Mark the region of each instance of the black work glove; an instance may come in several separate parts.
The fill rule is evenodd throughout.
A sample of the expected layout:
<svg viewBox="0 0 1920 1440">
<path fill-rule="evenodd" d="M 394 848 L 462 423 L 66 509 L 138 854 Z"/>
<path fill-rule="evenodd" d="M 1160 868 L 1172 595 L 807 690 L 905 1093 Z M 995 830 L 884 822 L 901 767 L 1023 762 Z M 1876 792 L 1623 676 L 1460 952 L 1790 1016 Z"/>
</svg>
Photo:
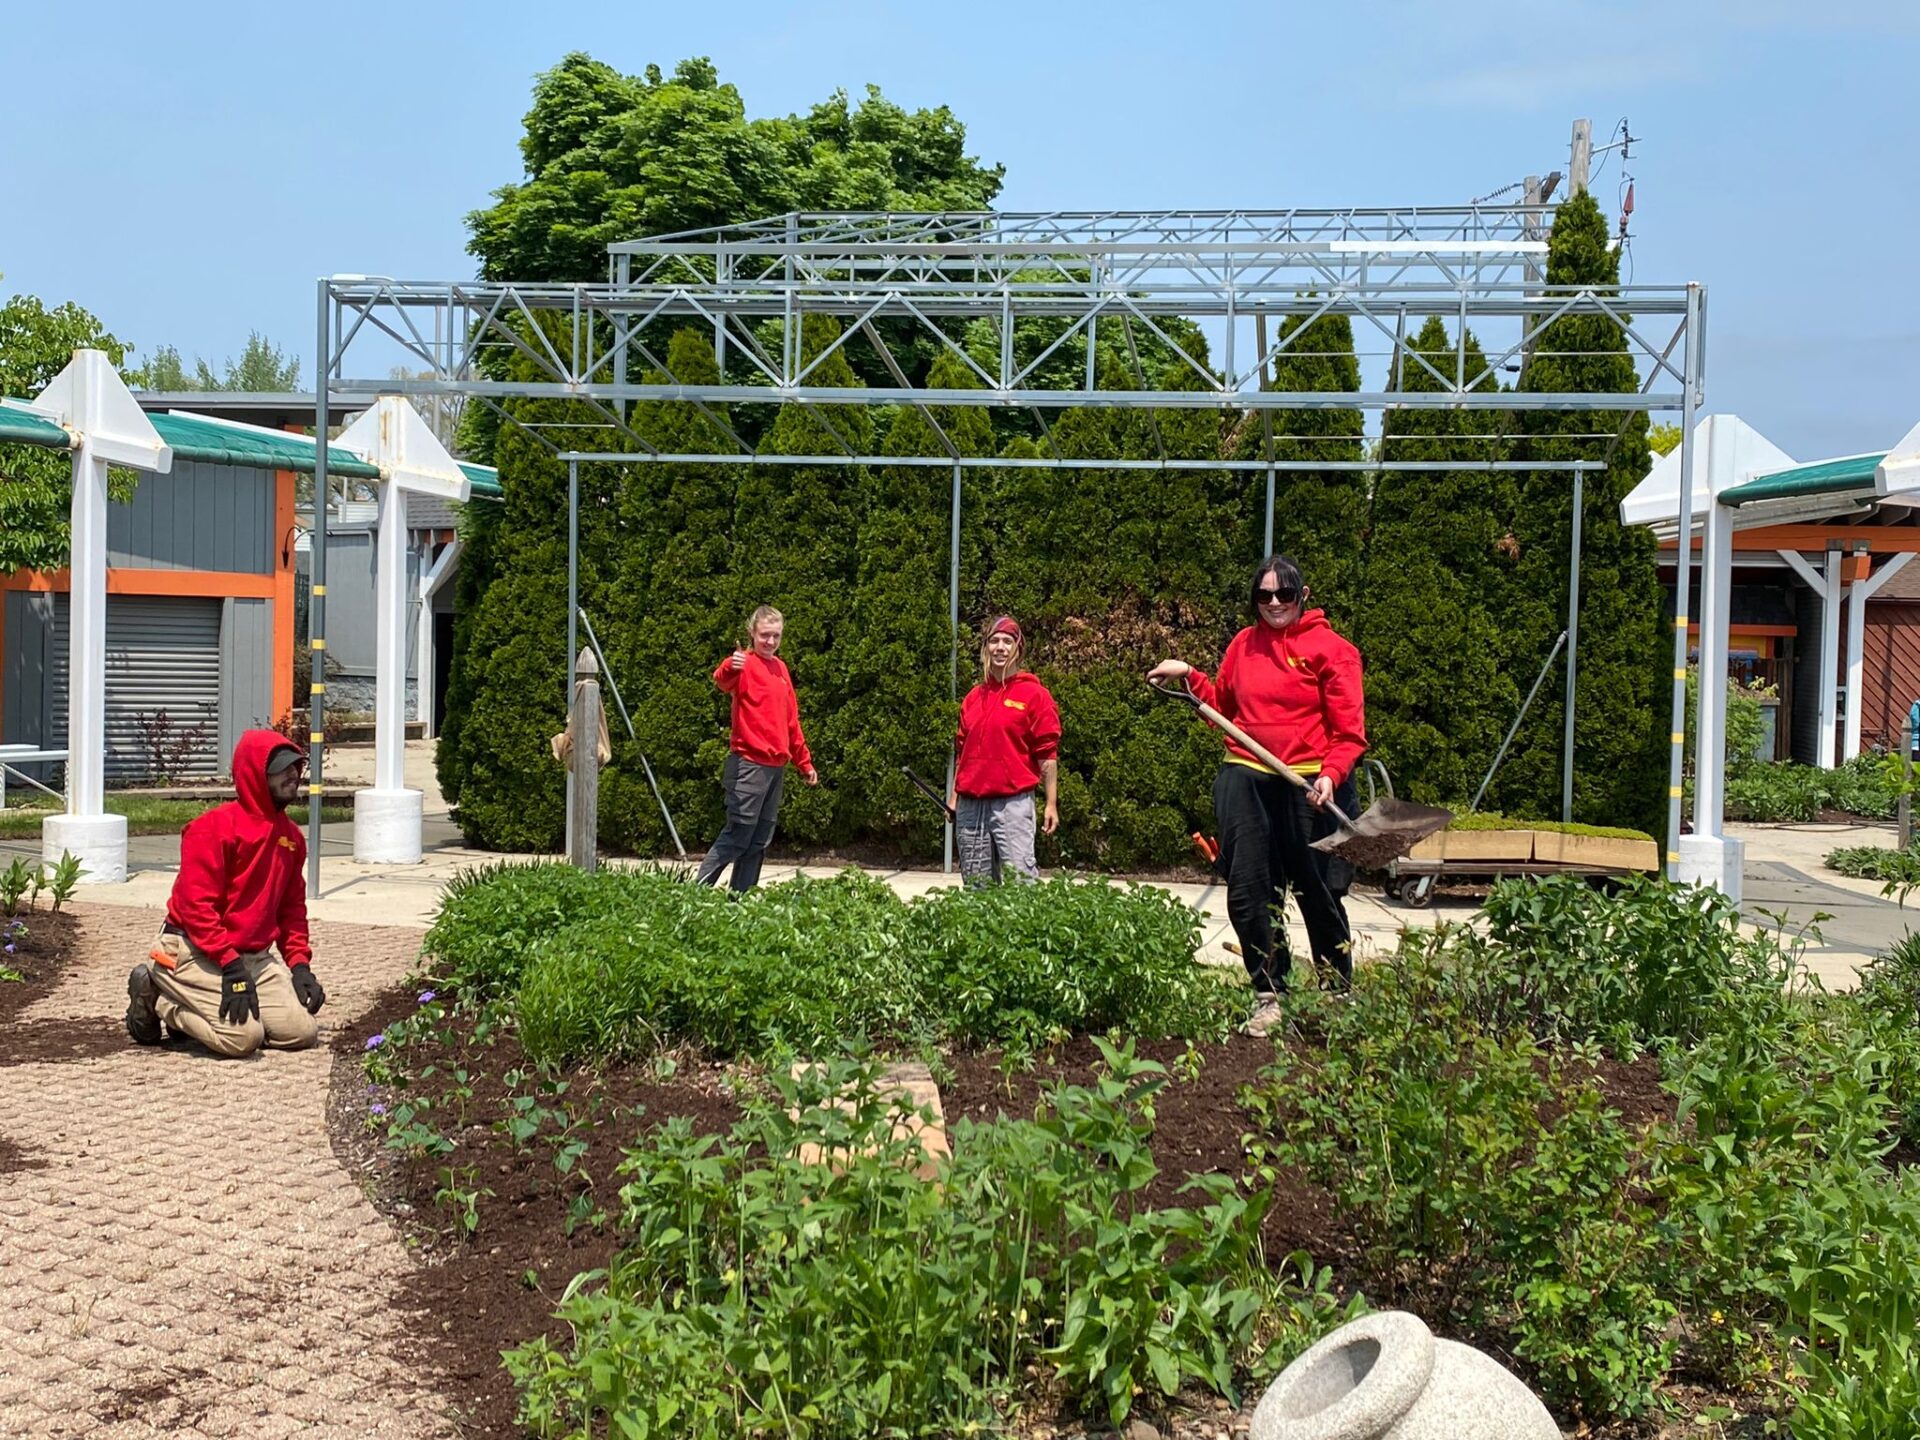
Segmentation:
<svg viewBox="0 0 1920 1440">
<path fill-rule="evenodd" d="M 298 1000 L 310 1014 L 316 1014 L 325 1002 L 325 991 L 311 971 L 310 965 L 304 963 L 291 968 L 292 982 Z"/>
<path fill-rule="evenodd" d="M 221 972 L 222 990 L 219 1015 L 223 1022 L 233 1025 L 243 1025 L 250 1019 L 258 1021 L 259 1017 L 258 998 L 251 980 L 242 962 L 237 959 L 223 967 Z"/>
</svg>

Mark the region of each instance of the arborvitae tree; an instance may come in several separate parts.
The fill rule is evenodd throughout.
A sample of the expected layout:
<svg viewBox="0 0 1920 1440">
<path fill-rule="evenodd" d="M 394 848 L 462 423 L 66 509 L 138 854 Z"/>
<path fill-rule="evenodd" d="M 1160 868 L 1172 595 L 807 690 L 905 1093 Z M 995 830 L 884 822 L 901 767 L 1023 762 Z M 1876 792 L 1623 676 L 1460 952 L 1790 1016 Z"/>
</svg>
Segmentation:
<svg viewBox="0 0 1920 1440">
<path fill-rule="evenodd" d="M 466 703 L 448 708 L 460 719 L 440 740 L 441 768 L 458 780 L 458 820 L 469 843 L 504 850 L 554 850 L 564 840 L 564 775 L 548 751 L 548 737 L 565 727 L 572 659 L 566 654 L 567 466 L 533 432 L 564 449 L 604 448 L 609 442 L 598 416 L 571 401 L 513 401 L 507 407 L 519 424 L 502 428 L 495 451 L 504 494 L 500 514 L 490 533 L 492 579 L 467 620 L 467 643 L 457 651 Z M 582 599 L 596 606 L 617 540 L 614 503 L 623 473 L 612 465 L 587 463 L 580 465 L 580 570 Z"/>
<path fill-rule="evenodd" d="M 715 781 L 728 750 L 727 701 L 710 680 L 712 668 L 739 643 L 743 620 L 731 571 L 737 467 L 665 462 L 636 465 L 620 497 L 622 548 L 614 560 L 614 586 L 603 613 L 594 617 L 633 719 L 637 740 L 630 742 L 613 714 L 615 762 L 601 781 L 602 833 L 610 843 L 645 854 L 667 854 L 670 842 L 639 757 L 649 759 L 684 842 L 693 847 L 710 841 L 724 822 L 724 797 Z M 638 405 L 629 423 L 647 443 L 666 454 L 729 453 L 734 445 L 722 427 L 730 422 L 725 407 L 670 401 Z M 665 360 L 674 379 L 683 384 L 715 384 L 719 373 L 709 333 L 683 328 L 670 341 Z M 666 383 L 666 375 L 653 371 L 645 383 Z"/>
<path fill-rule="evenodd" d="M 1607 469 L 1585 476 L 1576 717 L 1574 819 L 1664 829 L 1671 668 L 1652 533 L 1620 523 L 1619 502 L 1650 468 L 1646 414 L 1627 403 L 1619 411 L 1540 413 L 1524 416 L 1518 427 L 1529 436 L 1520 453 L 1535 459 L 1607 459 Z M 1568 586 L 1572 476 L 1563 472 L 1531 472 L 1520 476 L 1520 505 L 1515 533 L 1520 548 L 1517 602 L 1506 622 L 1519 648 L 1543 657 L 1564 622 Z M 1620 326 L 1606 316 L 1568 316 L 1547 325 L 1522 378 L 1522 391 L 1634 394 L 1640 384 Z M 1559 815 L 1564 696 L 1544 690 L 1494 784 L 1497 803 L 1508 812 Z M 1582 194 L 1559 207 L 1550 239 L 1547 279 L 1550 286 L 1589 285 L 1606 294 L 1618 286 L 1618 255 L 1610 249 L 1607 223 L 1593 197 Z M 1618 442 L 1574 438 L 1586 434 L 1618 435 Z"/>
<path fill-rule="evenodd" d="M 1471 798 L 1527 683 L 1508 665 L 1500 619 L 1515 577 L 1509 529 L 1517 492 L 1503 472 L 1420 472 L 1386 469 L 1377 478 L 1372 505 L 1364 603 L 1353 637 L 1364 655 L 1370 752 L 1387 766 L 1398 793 L 1427 801 L 1456 802 Z M 1498 460 L 1503 416 L 1489 411 L 1403 409 L 1386 414 L 1381 443 L 1382 461 Z M 1398 389 L 1430 394 L 1448 388 L 1419 359 L 1452 377 L 1458 352 L 1439 318 L 1429 318 L 1400 359 Z M 1464 349 L 1468 379 L 1486 369 L 1480 347 L 1469 332 Z M 1476 388 L 1495 391 L 1497 383 L 1488 376 Z"/>
<path fill-rule="evenodd" d="M 943 783 L 957 712 L 951 681 L 955 635 L 949 617 L 953 470 L 947 466 L 880 465 L 867 474 L 865 505 L 854 561 L 858 574 L 832 649 L 831 668 L 839 687 L 836 707 L 816 716 L 810 736 L 839 756 L 835 781 L 835 826 L 842 837 L 878 841 L 924 858 L 939 854 L 942 825 L 939 813 L 904 779 L 900 767 L 907 764 L 936 784 Z M 993 453 L 992 425 L 983 407 L 901 407 L 894 415 L 879 452 L 890 456 L 941 457 L 950 454 L 940 435 L 965 457 Z M 964 581 L 959 684 L 964 692 L 978 672 L 971 643 L 982 617 L 966 602 L 977 592 L 984 563 L 985 506 L 978 490 L 990 471 L 966 470 L 962 482 L 961 573 Z M 977 377 L 951 353 L 935 359 L 926 382 L 933 389 L 976 389 Z"/>
<path fill-rule="evenodd" d="M 1359 472 L 1282 470 L 1275 477 L 1274 549 L 1293 556 L 1334 625 L 1349 628 L 1359 609 L 1359 584 L 1368 501 L 1367 477 Z M 1277 338 L 1291 343 L 1275 357 L 1269 389 L 1286 392 L 1358 391 L 1360 378 L 1350 323 L 1346 316 L 1325 316 L 1312 320 L 1295 315 L 1282 322 Z M 1363 458 L 1364 417 L 1358 409 L 1278 410 L 1271 415 L 1271 459 L 1288 462 L 1323 460 L 1354 461 Z M 1266 525 L 1266 476 L 1254 471 L 1247 478 L 1239 551 L 1248 570 L 1261 559 Z M 1268 459 L 1267 422 L 1257 412 L 1242 419 L 1231 449 L 1236 460 Z"/>
<path fill-rule="evenodd" d="M 799 694 L 802 722 L 826 783 L 816 789 L 790 783 L 781 812 L 781 831 L 796 841 L 817 843 L 834 837 L 833 813 L 843 751 L 831 727 L 822 730 L 823 721 L 851 698 L 845 678 L 835 672 L 832 659 L 841 630 L 848 622 L 848 599 L 856 578 L 856 541 L 865 517 L 865 478 L 857 466 L 837 464 L 799 466 L 774 464 L 747 467 L 738 488 L 732 556 L 734 606 L 741 624 L 756 605 L 767 602 L 784 612 L 785 638 L 783 653 Z M 759 450 L 768 455 L 824 456 L 867 453 L 872 443 L 872 419 L 861 405 L 784 405 Z M 806 317 L 800 338 L 804 364 L 811 364 L 839 339 L 839 325 L 826 317 Z M 856 382 L 843 346 L 821 361 L 808 377 L 810 387 L 852 387 Z"/>
</svg>

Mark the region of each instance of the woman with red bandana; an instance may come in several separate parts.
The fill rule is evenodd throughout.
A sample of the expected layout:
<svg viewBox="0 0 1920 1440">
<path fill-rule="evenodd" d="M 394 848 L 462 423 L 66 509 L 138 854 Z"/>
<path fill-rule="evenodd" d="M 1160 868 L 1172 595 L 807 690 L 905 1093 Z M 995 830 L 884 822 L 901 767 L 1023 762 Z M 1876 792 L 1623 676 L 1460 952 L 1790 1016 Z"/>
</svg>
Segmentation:
<svg viewBox="0 0 1920 1440">
<path fill-rule="evenodd" d="M 1287 990 L 1291 962 L 1284 924 L 1285 895 L 1291 889 L 1302 911 L 1314 962 L 1346 984 L 1351 978 L 1350 931 L 1342 900 L 1352 874 L 1342 861 L 1330 863 L 1309 844 L 1332 830 L 1326 807 L 1331 799 L 1352 813 L 1351 775 L 1366 747 L 1361 659 L 1356 647 L 1333 631 L 1320 609 L 1306 609 L 1311 594 L 1294 560 L 1277 554 L 1261 564 L 1250 587 L 1256 622 L 1233 637 L 1214 678 L 1181 660 L 1165 659 L 1148 672 L 1150 681 L 1179 681 L 1309 781 L 1304 793 L 1230 739 L 1213 791 L 1221 848 L 1219 867 L 1228 880 L 1228 913 L 1261 1007 L 1250 1027 L 1261 1031 L 1278 1015 L 1278 997 Z"/>
<path fill-rule="evenodd" d="M 1002 615 L 990 624 L 980 652 L 985 677 L 963 699 L 956 739 L 955 779 L 947 800 L 955 815 L 956 845 L 964 883 L 971 887 L 997 882 L 1006 874 L 1036 881 L 1034 786 L 1044 784 L 1045 799 L 1038 829 L 1050 835 L 1058 828 L 1057 757 L 1061 729 L 1057 707 L 1049 691 L 1032 673 L 1017 668 L 1023 646 L 1022 630 L 1012 617 Z"/>
</svg>

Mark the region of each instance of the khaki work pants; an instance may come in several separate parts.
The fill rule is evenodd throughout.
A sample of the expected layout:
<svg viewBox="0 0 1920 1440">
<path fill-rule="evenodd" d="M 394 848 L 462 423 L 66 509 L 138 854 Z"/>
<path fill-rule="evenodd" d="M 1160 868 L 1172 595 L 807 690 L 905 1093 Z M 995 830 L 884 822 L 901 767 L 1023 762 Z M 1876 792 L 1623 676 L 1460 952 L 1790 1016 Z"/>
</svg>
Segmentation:
<svg viewBox="0 0 1920 1440">
<path fill-rule="evenodd" d="M 184 937 L 163 932 L 153 947 L 176 961 L 171 970 L 156 961 L 151 964 L 158 992 L 155 1008 L 160 1020 L 172 1031 L 192 1038 L 217 1055 L 229 1058 L 245 1057 L 260 1048 L 301 1049 L 314 1045 L 318 1035 L 317 1022 L 298 1001 L 288 965 L 270 952 L 243 952 L 233 963 L 244 966 L 258 998 L 260 1017 L 235 1026 L 219 1018 L 222 984 L 220 967 L 195 949 Z"/>
</svg>

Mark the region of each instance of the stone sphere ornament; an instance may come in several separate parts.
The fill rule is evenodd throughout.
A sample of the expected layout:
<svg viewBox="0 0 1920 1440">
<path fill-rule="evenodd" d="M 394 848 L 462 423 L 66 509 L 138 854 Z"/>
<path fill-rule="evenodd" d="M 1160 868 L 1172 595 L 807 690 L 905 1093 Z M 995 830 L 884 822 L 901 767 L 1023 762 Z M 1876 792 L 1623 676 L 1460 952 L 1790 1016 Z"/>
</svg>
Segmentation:
<svg viewBox="0 0 1920 1440">
<path fill-rule="evenodd" d="M 1345 1325 L 1304 1352 L 1271 1384 L 1253 1413 L 1249 1440 L 1560 1440 L 1561 1431 L 1539 1399 L 1502 1365 L 1472 1347 L 1434 1337 L 1423 1321 L 1408 1312 L 1379 1312 Z"/>
</svg>

